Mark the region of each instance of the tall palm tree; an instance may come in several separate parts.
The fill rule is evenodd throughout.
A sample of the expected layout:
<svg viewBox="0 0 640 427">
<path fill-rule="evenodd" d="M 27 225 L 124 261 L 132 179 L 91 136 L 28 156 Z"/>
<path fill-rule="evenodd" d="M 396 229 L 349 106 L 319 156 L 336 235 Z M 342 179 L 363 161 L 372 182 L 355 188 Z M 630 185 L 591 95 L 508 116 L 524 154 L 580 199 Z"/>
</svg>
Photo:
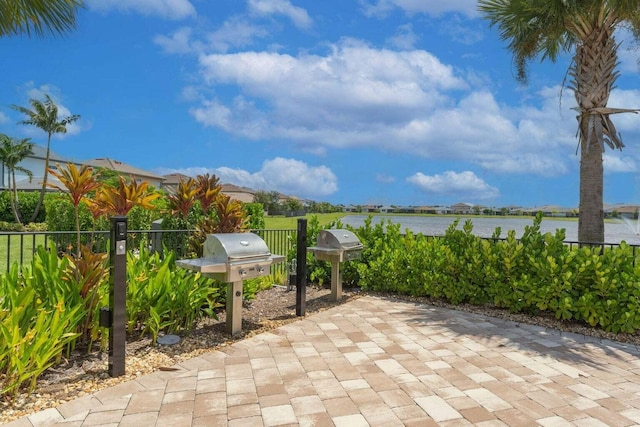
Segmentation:
<svg viewBox="0 0 640 427">
<path fill-rule="evenodd" d="M 578 239 L 582 242 L 604 242 L 603 185 L 603 153 L 606 145 L 613 149 L 622 149 L 624 145 L 610 118 L 611 114 L 639 111 L 627 109 L 609 108 L 607 104 L 610 93 L 619 74 L 616 69 L 618 44 L 614 37 L 615 29 L 627 24 L 637 35 L 640 28 L 640 0 L 478 0 L 479 9 L 493 26 L 499 27 L 501 39 L 508 41 L 508 48 L 513 53 L 519 81 L 526 81 L 528 63 L 536 57 L 554 62 L 561 53 L 573 53 L 573 60 L 569 69 L 570 82 L 568 87 L 573 91 L 577 104 L 580 151 L 580 187 Z"/>
<path fill-rule="evenodd" d="M 28 139 L 17 140 L 4 134 L 0 134 L 0 161 L 4 164 L 11 182 L 10 187 L 10 203 L 16 222 L 21 225 L 21 218 L 19 206 L 16 179 L 16 171 L 24 173 L 31 179 L 32 177 L 32 172 L 24 167 L 18 166 L 20 162 L 33 153 L 33 143 Z"/>
<path fill-rule="evenodd" d="M 76 9 L 84 7 L 83 0 L 0 0 L 0 37 L 16 35 L 26 33 L 29 37 L 33 31 L 37 36 L 43 36 L 46 31 L 61 34 L 75 28 Z"/>
<path fill-rule="evenodd" d="M 50 148 L 51 138 L 53 134 L 59 133 L 63 134 L 67 132 L 67 125 L 76 121 L 81 117 L 78 115 L 73 115 L 66 117 L 61 120 L 58 119 L 58 108 L 49 95 L 45 95 L 45 102 L 34 99 L 29 100 L 33 110 L 21 106 L 13 105 L 11 107 L 27 116 L 28 118 L 18 123 L 23 124 L 32 125 L 41 129 L 47 133 L 47 145 L 43 180 L 39 198 L 31 220 L 33 222 L 37 217 L 41 208 L 47 185 L 50 156 Z"/>
</svg>

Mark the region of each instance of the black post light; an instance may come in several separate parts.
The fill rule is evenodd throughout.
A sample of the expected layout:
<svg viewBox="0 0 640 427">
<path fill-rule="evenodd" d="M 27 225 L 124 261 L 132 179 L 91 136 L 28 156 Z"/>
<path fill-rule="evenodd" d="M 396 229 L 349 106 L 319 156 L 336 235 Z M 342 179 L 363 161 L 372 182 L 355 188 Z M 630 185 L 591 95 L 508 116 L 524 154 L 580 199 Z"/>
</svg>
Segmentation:
<svg viewBox="0 0 640 427">
<path fill-rule="evenodd" d="M 126 317 L 126 250 L 127 228 L 127 216 L 116 216 L 111 218 L 110 255 L 110 280 L 109 303 L 110 322 L 109 327 L 109 351 L 108 372 L 111 377 L 117 377 L 125 374 Z"/>
<path fill-rule="evenodd" d="M 307 219 L 303 218 L 299 218 L 297 225 L 297 250 L 296 273 L 296 316 L 304 316 L 306 309 L 306 264 L 307 242 Z"/>
</svg>

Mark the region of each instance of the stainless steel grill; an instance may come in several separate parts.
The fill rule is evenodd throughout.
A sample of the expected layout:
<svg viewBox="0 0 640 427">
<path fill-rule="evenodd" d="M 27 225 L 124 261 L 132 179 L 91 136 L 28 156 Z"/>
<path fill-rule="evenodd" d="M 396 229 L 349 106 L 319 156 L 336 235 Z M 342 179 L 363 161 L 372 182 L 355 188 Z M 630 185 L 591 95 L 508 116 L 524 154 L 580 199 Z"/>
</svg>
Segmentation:
<svg viewBox="0 0 640 427">
<path fill-rule="evenodd" d="M 364 246 L 353 232 L 343 229 L 329 229 L 320 231 L 317 237 L 317 245 L 306 249 L 314 254 L 317 259 L 331 262 L 331 299 L 337 301 L 341 299 L 342 289 L 342 283 L 340 269 L 340 263 L 344 261 L 348 261 L 357 259 L 361 256 Z"/>
<path fill-rule="evenodd" d="M 285 261 L 285 256 L 271 254 L 267 245 L 259 236 L 253 233 L 219 233 L 207 235 L 203 248 L 203 257 L 194 259 L 184 259 L 176 261 L 177 266 L 199 272 L 207 277 L 228 283 L 227 290 L 226 307 L 227 329 L 229 333 L 236 334 L 241 331 L 242 299 L 242 280 L 269 275 L 271 265 L 277 263 Z"/>
<path fill-rule="evenodd" d="M 321 230 L 318 235 L 316 246 L 307 249 L 311 252 L 320 260 L 342 262 L 357 259 L 361 256 L 362 251 L 364 247 L 357 236 L 351 231 L 343 229 L 329 229 L 327 230 Z"/>
</svg>

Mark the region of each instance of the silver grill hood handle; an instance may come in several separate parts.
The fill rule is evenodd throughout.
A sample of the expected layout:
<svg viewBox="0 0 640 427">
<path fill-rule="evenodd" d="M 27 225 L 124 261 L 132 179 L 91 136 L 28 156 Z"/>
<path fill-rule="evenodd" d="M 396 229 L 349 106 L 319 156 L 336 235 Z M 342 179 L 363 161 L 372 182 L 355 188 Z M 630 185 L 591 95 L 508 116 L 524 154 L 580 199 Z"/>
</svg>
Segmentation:
<svg viewBox="0 0 640 427">
<path fill-rule="evenodd" d="M 228 259 L 229 262 L 241 261 L 245 261 L 258 260 L 256 261 L 267 259 L 272 255 L 269 251 L 268 253 L 259 254 L 255 255 L 245 255 L 229 256 Z"/>
</svg>

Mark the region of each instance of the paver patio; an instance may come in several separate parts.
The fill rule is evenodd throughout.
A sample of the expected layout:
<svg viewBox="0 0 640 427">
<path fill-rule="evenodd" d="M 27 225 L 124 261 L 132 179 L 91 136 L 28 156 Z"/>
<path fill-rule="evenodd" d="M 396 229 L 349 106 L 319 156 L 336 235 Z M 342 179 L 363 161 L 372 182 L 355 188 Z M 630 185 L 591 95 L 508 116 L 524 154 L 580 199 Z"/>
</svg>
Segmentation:
<svg viewBox="0 0 640 427">
<path fill-rule="evenodd" d="M 497 319 L 475 314 L 370 296 L 366 296 L 176 365 L 180 370 L 170 372 L 159 371 L 10 423 L 12 427 L 51 426 L 296 426 L 459 426 L 466 425 L 617 426 L 640 425 L 640 351 L 634 346 Z"/>
</svg>

